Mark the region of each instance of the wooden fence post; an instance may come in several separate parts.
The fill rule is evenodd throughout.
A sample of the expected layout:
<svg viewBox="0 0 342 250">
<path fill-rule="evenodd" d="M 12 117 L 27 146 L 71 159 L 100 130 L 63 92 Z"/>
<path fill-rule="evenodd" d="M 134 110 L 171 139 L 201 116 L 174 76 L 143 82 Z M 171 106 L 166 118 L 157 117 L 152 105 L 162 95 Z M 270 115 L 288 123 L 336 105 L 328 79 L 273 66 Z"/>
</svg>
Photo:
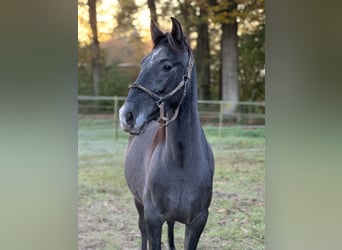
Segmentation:
<svg viewBox="0 0 342 250">
<path fill-rule="evenodd" d="M 220 103 L 219 119 L 219 135 L 221 138 L 222 134 L 223 118 L 224 108 L 224 103 L 222 100 Z"/>
<path fill-rule="evenodd" d="M 114 108 L 113 106 L 114 110 L 113 114 L 114 118 L 113 116 L 114 124 L 114 138 L 116 142 L 118 139 L 118 97 L 116 96 L 114 96 Z"/>
</svg>

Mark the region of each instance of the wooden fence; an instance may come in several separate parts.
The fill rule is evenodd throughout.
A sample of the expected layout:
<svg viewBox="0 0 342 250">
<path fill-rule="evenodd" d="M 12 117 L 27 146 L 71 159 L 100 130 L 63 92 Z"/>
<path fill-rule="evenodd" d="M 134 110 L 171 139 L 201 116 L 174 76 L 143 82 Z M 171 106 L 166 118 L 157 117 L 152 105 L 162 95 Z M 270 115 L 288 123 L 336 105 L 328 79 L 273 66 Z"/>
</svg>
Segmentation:
<svg viewBox="0 0 342 250">
<path fill-rule="evenodd" d="M 222 128 L 230 126 L 244 126 L 248 127 L 263 126 L 265 125 L 265 102 L 241 102 L 233 103 L 225 101 L 213 100 L 198 100 L 198 107 L 200 118 L 202 125 L 217 128 L 220 135 Z M 119 109 L 123 104 L 125 100 L 125 97 L 113 96 L 78 96 L 78 110 L 80 117 L 105 117 L 113 119 L 115 134 L 117 135 L 119 127 Z M 233 112 L 225 113 L 226 107 L 234 106 L 238 107 Z"/>
</svg>

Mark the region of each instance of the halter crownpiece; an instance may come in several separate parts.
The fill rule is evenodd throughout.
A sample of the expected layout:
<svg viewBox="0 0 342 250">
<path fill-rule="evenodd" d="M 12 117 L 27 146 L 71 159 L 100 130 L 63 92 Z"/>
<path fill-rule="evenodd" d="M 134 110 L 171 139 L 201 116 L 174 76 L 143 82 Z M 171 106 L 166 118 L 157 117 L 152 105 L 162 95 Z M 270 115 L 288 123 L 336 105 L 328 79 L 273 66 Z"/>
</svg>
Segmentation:
<svg viewBox="0 0 342 250">
<path fill-rule="evenodd" d="M 191 76 L 192 69 L 194 64 L 194 59 L 192 55 L 191 51 L 189 51 L 189 59 L 188 64 L 186 69 L 185 74 L 183 77 L 183 78 L 185 77 L 189 80 L 190 80 Z"/>
<path fill-rule="evenodd" d="M 164 127 L 168 126 L 170 122 L 174 121 L 177 118 L 180 107 L 185 97 L 186 93 L 187 85 L 191 77 L 191 74 L 194 63 L 194 59 L 190 50 L 189 51 L 189 60 L 184 74 L 181 81 L 179 83 L 175 89 L 174 89 L 169 93 L 163 96 L 160 96 L 150 90 L 146 88 L 141 85 L 136 84 L 136 83 L 129 85 L 129 89 L 134 88 L 140 89 L 141 90 L 146 93 L 154 99 L 156 104 L 160 111 L 160 115 L 158 119 L 158 124 L 159 122 L 160 127 Z M 176 93 L 183 87 L 184 87 L 182 96 L 180 101 L 172 117 L 169 120 L 165 115 L 165 103 L 164 101 L 168 98 L 172 96 Z"/>
</svg>

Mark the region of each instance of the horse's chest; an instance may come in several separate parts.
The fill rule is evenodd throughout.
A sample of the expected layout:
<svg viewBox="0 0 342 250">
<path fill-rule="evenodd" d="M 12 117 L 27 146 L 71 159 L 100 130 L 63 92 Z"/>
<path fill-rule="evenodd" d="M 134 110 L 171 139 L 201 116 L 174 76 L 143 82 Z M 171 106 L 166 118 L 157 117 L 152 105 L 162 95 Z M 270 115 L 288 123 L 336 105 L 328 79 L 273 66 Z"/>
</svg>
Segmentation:
<svg viewBox="0 0 342 250">
<path fill-rule="evenodd" d="M 185 171 L 180 171 L 176 172 L 170 171 L 165 171 L 161 172 L 157 171 L 154 174 L 149 176 L 146 187 L 146 192 L 150 198 L 150 200 L 158 209 L 161 214 L 166 217 L 185 222 L 190 220 L 192 216 L 192 213 L 196 212 L 197 208 L 199 204 L 199 200 L 204 196 L 200 185 L 195 181 L 196 179 Z"/>
<path fill-rule="evenodd" d="M 150 174 L 148 178 L 147 186 L 155 195 L 159 196 L 166 196 L 166 198 L 172 198 L 174 199 L 179 198 L 185 195 L 187 189 L 192 185 L 188 178 L 187 174 L 182 171 L 178 172 L 157 170 Z"/>
</svg>

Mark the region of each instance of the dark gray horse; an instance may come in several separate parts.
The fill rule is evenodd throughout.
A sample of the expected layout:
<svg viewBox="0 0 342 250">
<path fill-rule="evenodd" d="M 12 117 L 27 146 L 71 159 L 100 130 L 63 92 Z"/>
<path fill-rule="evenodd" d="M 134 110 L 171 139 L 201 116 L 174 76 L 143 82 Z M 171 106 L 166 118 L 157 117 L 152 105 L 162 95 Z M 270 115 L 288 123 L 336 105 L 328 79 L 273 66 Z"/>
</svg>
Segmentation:
<svg viewBox="0 0 342 250">
<path fill-rule="evenodd" d="M 212 151 L 206 139 L 200 124 L 197 105 L 197 96 L 196 71 L 193 67 L 194 60 L 190 48 L 187 43 L 180 24 L 176 19 L 172 18 L 172 33 L 163 33 L 151 21 L 151 33 L 154 46 L 153 51 L 142 60 L 140 72 L 134 84 L 130 85 L 130 90 L 126 102 L 120 110 L 121 127 L 131 134 L 125 162 L 125 174 L 127 183 L 134 196 L 135 204 L 139 214 L 139 227 L 142 238 L 142 250 L 147 249 L 147 239 L 151 250 L 161 249 L 162 224 L 166 221 L 168 225 L 168 236 L 170 249 L 175 249 L 173 234 L 175 220 L 186 225 L 184 248 L 188 250 L 196 249 L 200 236 L 205 226 L 212 195 L 212 185 L 214 170 L 214 161 Z"/>
</svg>

